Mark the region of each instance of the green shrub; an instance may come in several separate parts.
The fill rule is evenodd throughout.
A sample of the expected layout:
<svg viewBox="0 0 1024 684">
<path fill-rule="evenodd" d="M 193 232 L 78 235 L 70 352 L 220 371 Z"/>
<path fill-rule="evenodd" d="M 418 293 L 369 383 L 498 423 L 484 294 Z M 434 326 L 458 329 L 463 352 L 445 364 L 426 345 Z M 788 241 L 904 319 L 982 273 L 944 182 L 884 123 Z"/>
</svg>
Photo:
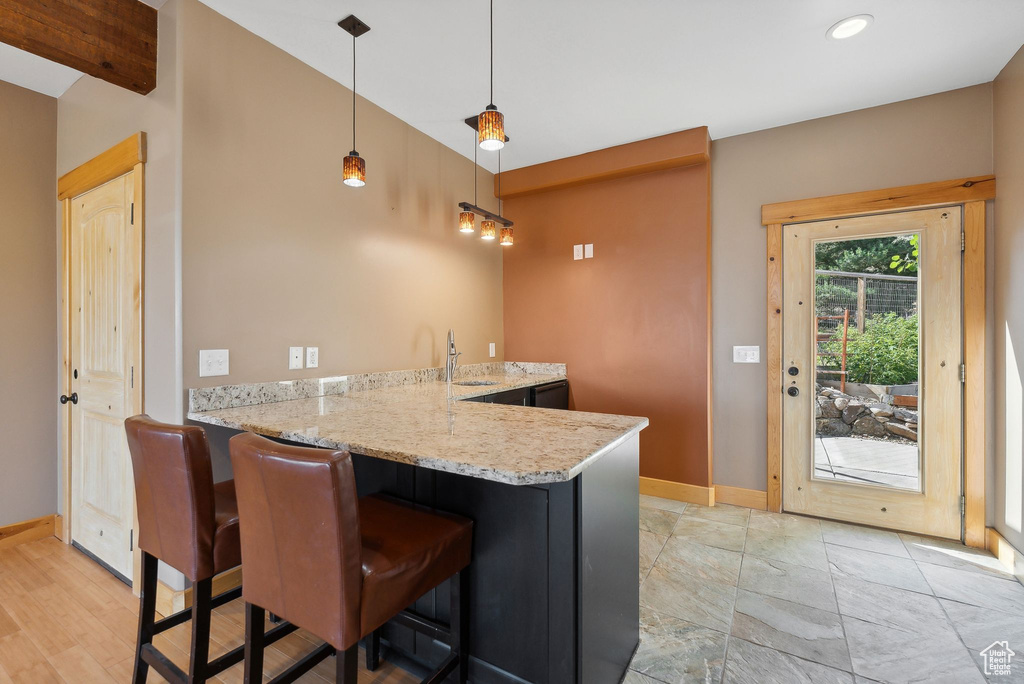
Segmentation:
<svg viewBox="0 0 1024 684">
<path fill-rule="evenodd" d="M 848 332 L 847 355 L 847 381 L 853 382 L 884 385 L 907 384 L 918 381 L 919 322 L 916 314 L 905 319 L 892 312 L 872 316 L 866 322 L 863 334 L 853 328 Z M 842 330 L 840 329 L 831 339 L 821 344 L 821 349 L 835 356 L 818 356 L 819 367 L 839 369 L 842 347 Z"/>
</svg>

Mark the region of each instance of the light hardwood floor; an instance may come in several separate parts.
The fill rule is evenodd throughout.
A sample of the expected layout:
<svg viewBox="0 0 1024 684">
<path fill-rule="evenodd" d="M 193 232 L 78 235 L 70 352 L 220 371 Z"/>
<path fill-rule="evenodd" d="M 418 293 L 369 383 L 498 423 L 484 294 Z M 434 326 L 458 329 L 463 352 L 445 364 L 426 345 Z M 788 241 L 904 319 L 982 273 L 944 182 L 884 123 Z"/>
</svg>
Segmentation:
<svg viewBox="0 0 1024 684">
<path fill-rule="evenodd" d="M 53 537 L 0 550 L 0 684 L 42 684 L 50 682 L 74 684 L 130 683 L 137 627 L 138 601 L 127 586 L 79 552 Z M 211 628 L 211 658 L 244 643 L 244 608 L 240 599 L 215 610 Z M 278 674 L 320 642 L 313 635 L 300 630 L 267 649 L 264 680 Z M 154 643 L 177 664 L 187 670 L 191 623 L 187 622 L 157 636 Z M 404 684 L 419 681 L 412 675 L 384 661 L 374 674 L 360 668 L 359 684 Z M 299 682 L 334 682 L 334 657 L 322 662 Z M 243 681 L 241 662 L 212 681 L 234 684 Z M 151 670 L 149 679 L 152 683 L 164 680 Z"/>
</svg>

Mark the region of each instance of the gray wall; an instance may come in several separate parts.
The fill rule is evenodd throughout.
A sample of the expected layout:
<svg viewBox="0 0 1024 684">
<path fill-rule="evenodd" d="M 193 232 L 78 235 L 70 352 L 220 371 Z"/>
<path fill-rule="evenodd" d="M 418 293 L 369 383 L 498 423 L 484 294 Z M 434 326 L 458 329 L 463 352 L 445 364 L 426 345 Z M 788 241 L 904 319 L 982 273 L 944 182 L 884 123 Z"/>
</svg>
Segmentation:
<svg viewBox="0 0 1024 684">
<path fill-rule="evenodd" d="M 760 223 L 761 204 L 992 173 L 992 85 L 986 84 L 954 91 L 714 141 L 712 151 L 712 200 L 714 473 L 714 483 L 762 490 L 766 489 L 766 367 L 764 361 L 766 338 L 765 232 Z M 762 362 L 756 366 L 732 363 L 733 345 L 761 345 Z"/>
<path fill-rule="evenodd" d="M 58 317 L 58 293 L 54 271 L 57 243 L 54 229 L 56 188 L 56 99 L 0 81 L 0 241 L 0 446 L 0 527 L 53 513 L 57 502 L 57 370 L 58 359 L 56 325 Z"/>
<path fill-rule="evenodd" d="M 1024 49 L 1021 49 L 999 75 L 994 83 L 994 129 L 995 171 L 997 175 L 994 310 L 996 422 L 995 484 L 988 497 L 994 510 L 993 525 L 1016 549 L 1024 549 L 1024 407 L 1024 244 Z"/>
</svg>

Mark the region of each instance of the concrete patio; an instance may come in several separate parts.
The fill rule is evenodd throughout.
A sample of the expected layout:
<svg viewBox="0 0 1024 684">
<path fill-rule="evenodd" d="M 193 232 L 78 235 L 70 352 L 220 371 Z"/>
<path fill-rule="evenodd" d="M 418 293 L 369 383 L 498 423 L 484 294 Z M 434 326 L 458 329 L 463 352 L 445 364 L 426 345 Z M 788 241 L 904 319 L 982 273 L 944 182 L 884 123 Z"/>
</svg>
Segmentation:
<svg viewBox="0 0 1024 684">
<path fill-rule="evenodd" d="M 918 445 L 852 437 L 819 437 L 815 436 L 815 477 L 919 491 L 919 454 Z"/>
</svg>

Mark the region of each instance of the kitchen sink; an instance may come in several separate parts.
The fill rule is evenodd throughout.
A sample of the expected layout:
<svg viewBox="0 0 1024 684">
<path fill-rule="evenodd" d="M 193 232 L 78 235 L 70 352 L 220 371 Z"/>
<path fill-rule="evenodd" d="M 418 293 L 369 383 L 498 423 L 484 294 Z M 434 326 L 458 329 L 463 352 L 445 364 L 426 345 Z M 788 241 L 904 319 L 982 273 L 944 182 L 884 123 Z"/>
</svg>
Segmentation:
<svg viewBox="0 0 1024 684">
<path fill-rule="evenodd" d="M 464 381 L 459 381 L 452 383 L 460 386 L 490 386 L 499 384 L 499 381 L 487 380 L 466 380 Z"/>
</svg>

